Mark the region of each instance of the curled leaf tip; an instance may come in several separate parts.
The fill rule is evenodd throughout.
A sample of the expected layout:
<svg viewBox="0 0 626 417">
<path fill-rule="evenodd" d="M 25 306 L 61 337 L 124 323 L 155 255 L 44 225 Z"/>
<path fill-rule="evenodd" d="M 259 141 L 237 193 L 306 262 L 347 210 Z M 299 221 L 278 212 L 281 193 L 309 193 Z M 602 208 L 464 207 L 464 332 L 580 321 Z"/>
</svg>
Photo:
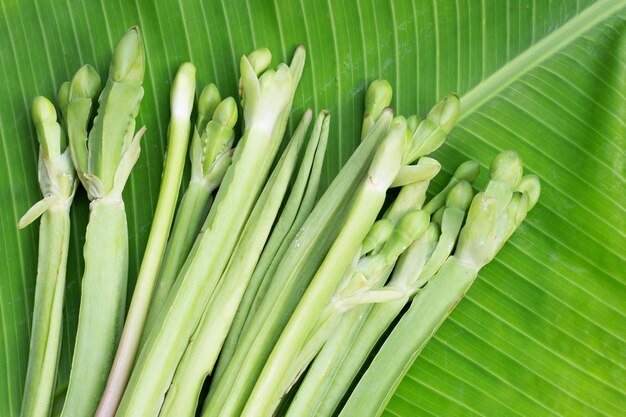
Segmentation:
<svg viewBox="0 0 626 417">
<path fill-rule="evenodd" d="M 527 195 L 528 197 L 526 210 L 529 211 L 535 206 L 539 198 L 541 191 L 541 186 L 539 178 L 535 175 L 529 174 L 524 176 L 523 176 L 518 185 L 516 190 L 521 192 Z"/>
</svg>

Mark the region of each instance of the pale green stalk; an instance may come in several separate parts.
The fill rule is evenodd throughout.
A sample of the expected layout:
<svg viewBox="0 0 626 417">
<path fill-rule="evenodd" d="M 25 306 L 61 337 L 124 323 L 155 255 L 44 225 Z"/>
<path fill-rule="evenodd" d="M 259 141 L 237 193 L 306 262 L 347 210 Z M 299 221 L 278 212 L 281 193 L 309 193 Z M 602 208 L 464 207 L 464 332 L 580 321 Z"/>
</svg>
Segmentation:
<svg viewBox="0 0 626 417">
<path fill-rule="evenodd" d="M 383 111 L 380 118 L 324 194 L 294 238 L 282 258 L 264 298 L 247 328 L 242 334 L 237 348 L 219 383 L 211 388 L 202 415 L 206 416 L 223 415 L 238 416 L 265 360 L 301 296 L 338 232 L 339 227 L 347 213 L 347 207 L 354 194 L 355 187 L 365 173 L 382 138 L 388 130 L 392 117 L 390 111 Z"/>
<path fill-rule="evenodd" d="M 295 359 L 314 323 L 311 317 L 317 317 L 324 309 L 329 302 L 335 289 L 354 256 L 358 253 L 361 242 L 374 222 L 384 202 L 387 190 L 400 169 L 404 150 L 404 140 L 406 129 L 406 121 L 402 118 L 396 117 L 389 132 L 376 152 L 367 174 L 359 186 L 351 203 L 350 211 L 342 228 L 299 303 L 273 349 L 243 409 L 242 416 L 271 416 L 287 388 L 282 385 L 291 361 Z"/>
<path fill-rule="evenodd" d="M 193 416 L 197 407 L 198 399 L 204 380 L 211 372 L 238 306 L 263 249 L 282 203 L 297 163 L 312 116 L 311 110 L 307 110 L 263 190 L 248 220 L 231 258 L 218 286 L 204 312 L 203 316 L 180 361 L 166 395 L 160 416 Z"/>
<path fill-rule="evenodd" d="M 43 199 L 34 205 L 19 221 L 18 228 L 22 229 L 41 216 L 39 239 L 38 261 L 32 327 L 27 371 L 21 410 L 21 417 L 48 417 L 52 409 L 62 334 L 62 318 L 70 228 L 69 212 L 77 184 L 77 179 L 72 163 L 65 133 L 57 121 L 57 115 L 52 103 L 44 97 L 36 97 L 32 106 L 32 115 L 40 145 L 38 175 Z"/>
<path fill-rule="evenodd" d="M 257 296 L 261 299 L 267 289 L 281 258 L 296 234 L 312 210 L 317 197 L 320 178 L 328 139 L 330 118 L 329 112 L 323 111 L 317 119 L 295 181 L 291 189 L 285 206 L 281 211 L 280 217 L 273 229 L 240 303 L 221 351 L 215 370 L 212 375 L 212 383 L 217 384 L 230 360 L 235 350 L 238 341 L 248 317 L 252 316 L 257 309 L 252 306 Z"/>
<path fill-rule="evenodd" d="M 224 270 L 268 174 L 283 135 L 295 91 L 301 75 L 304 62 L 304 50 L 298 47 L 290 68 L 282 63 L 276 71 L 268 70 L 259 78 L 247 57 L 241 57 L 241 76 L 245 101 L 243 110 L 246 129 L 233 157 L 233 163 L 227 172 L 212 209 L 208 216 L 209 226 L 198 245 L 197 251 L 181 272 L 138 358 L 116 416 L 156 416 L 161 408 L 166 388 L 173 376 L 178 363 Z"/>
<path fill-rule="evenodd" d="M 360 306 L 391 301 L 402 296 L 402 293 L 392 289 L 380 288 L 387 278 L 397 259 L 411 243 L 426 231 L 430 219 L 426 212 L 418 210 L 406 213 L 400 220 L 385 243 L 383 247 L 377 254 L 363 257 L 356 262 L 353 267 L 349 268 L 328 305 L 312 329 L 285 378 L 285 385 L 290 386 L 295 383 L 298 377 L 306 368 L 335 329 L 336 325 L 347 311 Z"/>
<path fill-rule="evenodd" d="M 325 390 L 309 386 L 310 393 L 301 395 L 302 399 L 296 399 L 294 410 L 313 409 L 320 416 L 331 415 L 379 339 L 413 295 L 439 268 L 448 257 L 455 243 L 467 209 L 473 195 L 471 186 L 464 181 L 457 184 L 449 193 L 440 235 L 438 226 L 432 223 L 427 234 L 413 243 L 405 253 L 401 256 L 389 282 L 386 287 L 404 295 L 394 300 L 374 305 L 352 332 L 350 339 L 344 338 L 345 347 L 338 346 L 336 341 L 331 342 L 328 349 L 339 348 L 334 360 L 331 353 L 324 354 L 320 360 L 320 369 L 332 369 L 333 376 L 324 384 Z"/>
<path fill-rule="evenodd" d="M 520 184 L 522 166 L 518 156 L 510 152 L 506 152 L 497 156 L 491 167 L 491 179 L 485 191 L 476 195 L 471 203 L 465 225 L 461 231 L 455 254 L 446 260 L 440 270 L 416 296 L 409 309 L 395 327 L 354 389 L 340 414 L 344 417 L 376 416 L 380 415 L 401 379 L 428 341 L 458 303 L 474 281 L 480 269 L 492 259 L 510 235 L 511 231 L 519 226 L 527 213 L 533 206 L 539 193 L 537 178 L 527 180 L 527 184 L 536 198 L 530 198 L 530 191 L 515 195 L 514 191 Z"/>
<path fill-rule="evenodd" d="M 137 352 L 157 276 L 170 230 L 182 178 L 191 124 L 190 119 L 195 91 L 195 67 L 190 63 L 185 63 L 180 66 L 174 79 L 170 99 L 171 116 L 168 132 L 168 142 L 166 158 L 158 200 L 147 244 L 135 286 L 134 292 L 108 380 L 95 415 L 99 417 L 110 417 L 114 415 L 127 383 Z"/>
<path fill-rule="evenodd" d="M 140 152 L 139 141 L 145 129 L 141 129 L 135 135 L 135 120 L 143 94 L 144 56 L 143 44 L 138 28 L 131 28 L 122 39 L 114 51 L 105 88 L 100 95 L 98 110 L 90 132 L 87 146 L 85 133 L 87 124 L 79 111 L 73 107 L 81 77 L 88 72 L 85 67 L 78 72 L 72 81 L 67 111 L 68 127 L 76 121 L 77 129 L 68 128 L 73 161 L 91 200 L 89 221 L 84 249 L 85 264 L 77 333 L 68 388 L 62 417 L 94 415 L 107 380 L 123 324 L 126 301 L 128 254 L 128 239 L 126 217 L 122 195 L 122 191 Z"/>
<path fill-rule="evenodd" d="M 182 197 L 166 249 L 142 337 L 141 347 L 145 342 L 148 334 L 157 319 L 158 315 L 178 276 L 206 217 L 212 202 L 212 193 L 219 186 L 232 158 L 232 144 L 234 140 L 234 128 L 237 118 L 237 106 L 233 98 L 229 97 L 220 102 L 219 92 L 213 84 L 209 84 L 203 90 L 200 96 L 198 106 L 198 117 L 190 149 L 191 169 L 191 178 L 188 187 Z"/>
</svg>

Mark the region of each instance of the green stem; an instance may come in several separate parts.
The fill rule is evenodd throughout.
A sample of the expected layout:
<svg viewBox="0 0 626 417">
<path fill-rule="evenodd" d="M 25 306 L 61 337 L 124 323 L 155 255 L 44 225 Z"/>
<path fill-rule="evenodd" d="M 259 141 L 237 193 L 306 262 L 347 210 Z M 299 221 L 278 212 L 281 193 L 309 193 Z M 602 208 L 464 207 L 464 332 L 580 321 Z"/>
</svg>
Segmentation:
<svg viewBox="0 0 626 417">
<path fill-rule="evenodd" d="M 195 91 L 195 67 L 189 63 L 183 63 L 174 80 L 172 91 L 172 116 L 168 131 L 168 144 L 166 158 L 158 200 L 146 248 L 139 272 L 130 306 L 107 384 L 96 413 L 96 417 L 113 417 L 125 389 L 139 346 L 141 336 L 144 326 L 173 218 L 183 173 L 189 138 L 191 124 L 189 120 Z"/>
<path fill-rule="evenodd" d="M 395 389 L 425 345 L 448 316 L 469 288 L 477 276 L 478 270 L 461 263 L 454 257 L 450 257 L 425 289 L 416 296 L 409 309 L 394 328 L 360 380 L 339 415 L 345 417 L 380 416 Z"/>
<path fill-rule="evenodd" d="M 317 197 L 322 168 L 328 139 L 330 116 L 326 111 L 322 111 L 317 119 L 302 162 L 294 184 L 290 191 L 288 200 L 284 207 L 252 276 L 237 310 L 227 337 L 220 353 L 216 368 L 212 376 L 212 383 L 217 384 L 234 353 L 240 336 L 249 320 L 259 306 L 254 302 L 258 299 L 262 299 L 273 277 L 279 262 L 293 239 L 312 210 Z"/>
<path fill-rule="evenodd" d="M 128 256 L 128 242 L 126 216 L 123 202 L 119 199 L 102 199 L 93 201 L 90 205 L 90 216 L 86 234 L 86 242 L 84 247 L 85 269 L 82 284 L 80 310 L 77 333 L 67 394 L 62 414 L 63 417 L 81 417 L 94 414 L 105 387 L 123 324 L 126 299 Z"/>
<path fill-rule="evenodd" d="M 177 211 L 171 234 L 164 253 L 162 262 L 143 332 L 140 345 L 143 346 L 147 337 L 158 317 L 160 311 L 174 285 L 176 278 L 182 269 L 184 263 L 191 251 L 193 244 L 197 237 L 212 201 L 212 189 L 204 183 L 192 180 L 184 193 Z"/>
<path fill-rule="evenodd" d="M 329 251 L 307 289 L 273 349 L 258 379 L 242 412 L 242 416 L 271 416 L 287 387 L 283 386 L 286 373 L 292 360 L 294 360 L 315 323 L 311 318 L 319 316 L 328 304 L 343 275 L 358 252 L 362 241 L 373 224 L 384 203 L 387 190 L 400 168 L 407 122 L 396 117 L 387 136 L 377 151 L 365 179 L 359 187 L 353 200 L 346 221 Z"/>
<path fill-rule="evenodd" d="M 296 165 L 312 115 L 308 109 L 255 205 L 234 251 L 230 262 L 203 316 L 178 365 L 163 406 L 160 416 L 193 416 L 195 411 L 202 384 L 212 370 L 240 301 L 266 242 L 283 200 Z"/>
<path fill-rule="evenodd" d="M 354 153 L 322 197 L 298 233 L 294 238 L 276 270 L 270 286 L 264 299 L 246 330 L 240 337 L 240 342 L 218 385 L 211 387 L 202 416 L 222 415 L 238 416 L 269 353 L 306 287 L 338 232 L 339 226 L 347 214 L 347 207 L 354 193 L 354 189 L 367 171 L 368 166 L 381 139 L 387 130 L 391 119 L 391 113 L 387 111 L 382 114 L 377 123 Z"/>
<path fill-rule="evenodd" d="M 52 206 L 41 216 L 37 276 L 29 358 L 21 412 L 22 417 L 46 417 L 50 415 L 55 388 L 56 376 L 61 343 L 62 318 L 70 228 L 69 206 Z"/>
</svg>

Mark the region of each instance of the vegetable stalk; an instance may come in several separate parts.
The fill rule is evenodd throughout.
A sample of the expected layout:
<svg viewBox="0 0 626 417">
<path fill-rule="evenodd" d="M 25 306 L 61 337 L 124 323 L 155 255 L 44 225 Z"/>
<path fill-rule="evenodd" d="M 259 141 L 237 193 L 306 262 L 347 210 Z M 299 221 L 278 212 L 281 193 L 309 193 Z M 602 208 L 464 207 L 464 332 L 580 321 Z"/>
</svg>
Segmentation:
<svg viewBox="0 0 626 417">
<path fill-rule="evenodd" d="M 472 284 L 481 268 L 490 262 L 535 204 L 539 195 L 539 182 L 535 176 L 526 176 L 523 180 L 521 160 L 514 152 L 508 151 L 497 156 L 491 166 L 491 180 L 484 191 L 475 196 L 470 206 L 465 225 L 461 231 L 454 255 L 447 259 L 439 271 L 416 296 L 407 312 L 399 321 L 356 386 L 339 416 L 376 416 L 381 414 L 397 385 L 430 338 L 451 312 Z"/>
<path fill-rule="evenodd" d="M 57 121 L 57 115 L 52 103 L 44 97 L 36 97 L 32 106 L 32 115 L 40 145 L 38 170 L 40 186 L 44 198 L 33 206 L 19 221 L 18 227 L 23 228 L 41 216 L 37 274 L 29 358 L 21 412 L 22 417 L 48 417 L 51 413 L 61 341 L 62 317 L 70 227 L 69 212 L 78 181 L 70 157 L 65 133 Z"/>
<path fill-rule="evenodd" d="M 219 281 L 270 169 L 284 132 L 294 93 L 300 78 L 304 62 L 304 48 L 298 48 L 290 67 L 282 64 L 276 71 L 260 68 L 258 72 L 266 71 L 259 77 L 250 60 L 244 56 L 241 60 L 241 75 L 246 129 L 233 157 L 233 163 L 229 168 L 207 219 L 208 229 L 197 244 L 197 252 L 192 250 L 193 258 L 187 260 L 155 324 L 145 342 L 116 415 L 121 416 L 153 416 L 159 413 L 165 393 L 165 389 L 173 377 L 176 367 Z"/>
<path fill-rule="evenodd" d="M 171 117 L 168 133 L 168 147 L 159 196 L 148 241 L 137 279 L 133 296 L 107 384 L 96 413 L 96 417 L 113 417 L 127 383 L 138 348 L 148 309 L 173 217 L 183 172 L 190 129 L 190 119 L 195 91 L 195 67 L 190 63 L 184 63 L 180 67 L 173 82 L 171 97 Z"/>
<path fill-rule="evenodd" d="M 193 416 L 202 384 L 212 370 L 240 301 L 261 253 L 279 210 L 296 165 L 311 118 L 312 113 L 308 109 L 263 190 L 248 220 L 223 276 L 194 334 L 181 359 L 167 394 L 160 416 Z"/>
<path fill-rule="evenodd" d="M 127 281 L 128 241 L 126 216 L 121 193 L 140 152 L 139 141 L 145 129 L 141 129 L 134 135 L 135 120 L 143 94 L 144 56 L 143 44 L 138 28 L 131 28 L 117 46 L 114 52 L 106 85 L 100 96 L 98 111 L 87 143 L 86 129 L 88 118 L 83 110 L 80 84 L 90 79 L 90 83 L 95 83 L 96 76 L 86 67 L 81 68 L 72 81 L 67 112 L 72 157 L 80 178 L 91 200 L 89 221 L 84 249 L 85 265 L 76 341 L 67 394 L 62 417 L 94 415 L 106 383 L 119 338 L 124 317 Z"/>
<path fill-rule="evenodd" d="M 406 121 L 402 118 L 395 118 L 387 136 L 376 152 L 365 179 L 357 190 L 345 223 L 290 319 L 268 359 L 242 412 L 242 416 L 268 416 L 272 414 L 286 388 L 282 385 L 290 363 L 294 360 L 313 324 L 309 317 L 317 317 L 328 303 L 343 274 L 348 267 L 351 259 L 358 253 L 360 244 L 375 220 L 383 204 L 388 189 L 401 166 L 406 128 Z"/>
<path fill-rule="evenodd" d="M 233 98 L 229 97 L 221 101 L 216 85 L 210 84 L 203 89 L 198 102 L 198 117 L 190 149 L 191 171 L 191 179 L 181 201 L 163 259 L 145 328 L 144 341 L 150 329 L 156 320 L 161 307 L 167 298 L 200 230 L 203 221 L 205 220 L 212 202 L 212 193 L 218 188 L 231 161 L 232 155 L 231 149 L 235 136 L 233 128 L 237 120 L 237 107 Z"/>
</svg>

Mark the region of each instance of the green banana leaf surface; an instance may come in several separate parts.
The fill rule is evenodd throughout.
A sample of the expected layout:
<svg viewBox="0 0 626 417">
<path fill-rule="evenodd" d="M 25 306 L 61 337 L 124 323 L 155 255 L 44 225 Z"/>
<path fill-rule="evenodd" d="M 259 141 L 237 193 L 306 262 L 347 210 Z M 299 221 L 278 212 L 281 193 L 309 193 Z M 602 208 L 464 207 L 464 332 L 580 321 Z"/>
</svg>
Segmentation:
<svg viewBox="0 0 626 417">
<path fill-rule="evenodd" d="M 491 264 L 487 267 L 408 372 L 385 411 L 386 416 L 446 415 L 525 416 L 626 416 L 626 134 L 626 0 L 406 0 L 142 1 L 4 0 L 0 2 L 0 416 L 18 416 L 26 371 L 37 260 L 38 225 L 19 231 L 15 223 L 40 197 L 36 170 L 38 149 L 29 107 L 36 94 L 54 98 L 57 89 L 84 63 L 93 64 L 104 78 L 112 49 L 128 27 L 139 24 L 145 39 L 147 63 L 145 90 L 138 123 L 147 126 L 141 156 L 125 190 L 130 242 L 130 286 L 134 283 L 156 203 L 165 150 L 170 82 L 179 64 L 189 59 L 197 66 L 199 84 L 215 82 L 223 94 L 236 95 L 239 56 L 263 45 L 273 50 L 275 63 L 289 58 L 299 43 L 307 47 L 307 63 L 294 105 L 293 121 L 308 107 L 330 110 L 332 121 L 323 185 L 329 184 L 358 142 L 365 88 L 372 79 L 385 78 L 395 87 L 392 105 L 399 115 L 424 114 L 446 93 L 457 92 L 462 98 L 462 117 L 444 146 L 434 154 L 444 167 L 433 186 L 441 187 L 459 163 L 472 157 L 486 166 L 499 151 L 513 148 L 521 154 L 527 171 L 541 177 L 542 195 L 536 208 Z M 81 189 L 72 208 L 72 224 L 59 388 L 67 381 L 78 312 L 84 238 L 89 203 Z"/>
</svg>

